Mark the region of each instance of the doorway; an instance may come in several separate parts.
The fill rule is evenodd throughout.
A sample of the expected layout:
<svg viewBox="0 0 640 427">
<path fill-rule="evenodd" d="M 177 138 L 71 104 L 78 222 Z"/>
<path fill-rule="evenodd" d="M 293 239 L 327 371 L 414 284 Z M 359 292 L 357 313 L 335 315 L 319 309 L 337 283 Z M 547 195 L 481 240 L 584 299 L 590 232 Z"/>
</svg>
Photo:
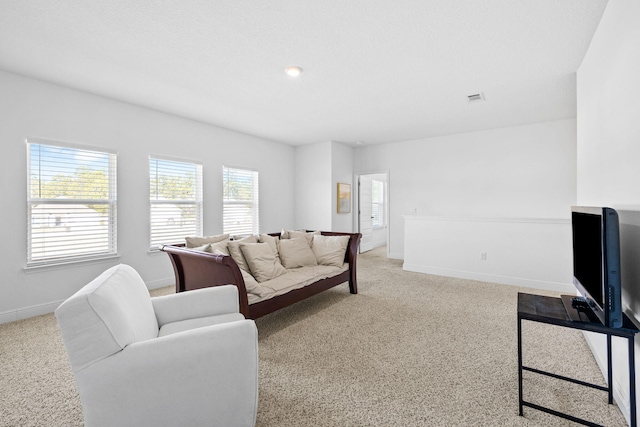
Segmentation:
<svg viewBox="0 0 640 427">
<path fill-rule="evenodd" d="M 384 245 L 388 248 L 389 230 L 389 224 L 388 217 L 389 207 L 388 172 L 374 173 L 361 174 L 357 176 L 358 187 L 357 220 L 358 232 L 362 234 L 359 252 L 363 253 Z"/>
</svg>

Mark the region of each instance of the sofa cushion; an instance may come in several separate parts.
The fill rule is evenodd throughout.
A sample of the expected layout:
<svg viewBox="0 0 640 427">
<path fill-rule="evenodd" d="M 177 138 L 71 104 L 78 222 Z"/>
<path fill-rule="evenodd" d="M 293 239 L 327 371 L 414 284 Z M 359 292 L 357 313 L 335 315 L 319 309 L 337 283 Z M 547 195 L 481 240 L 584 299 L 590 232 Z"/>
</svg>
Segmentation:
<svg viewBox="0 0 640 427">
<path fill-rule="evenodd" d="M 194 236 L 189 236 L 185 237 L 186 248 L 193 248 L 198 247 L 204 245 L 208 243 L 214 243 L 230 239 L 229 238 L 229 234 L 223 234 L 219 235 L 216 235 L 204 237 Z"/>
<path fill-rule="evenodd" d="M 299 238 L 285 239 L 280 239 L 278 242 L 278 250 L 280 257 L 283 266 L 288 269 L 306 266 L 314 266 L 318 264 L 314 254 L 309 245 L 306 237 L 297 237 Z"/>
<path fill-rule="evenodd" d="M 252 276 L 259 282 L 264 282 L 275 278 L 285 273 L 285 269 L 277 259 L 274 252 L 268 243 L 241 243 L 240 248 L 250 269 Z"/>
<path fill-rule="evenodd" d="M 339 267 L 343 265 L 347 246 L 349 242 L 350 236 L 332 236 L 314 235 L 311 248 L 319 265 L 327 265 Z"/>
<path fill-rule="evenodd" d="M 325 266 L 321 265 L 303 267 L 287 270 L 287 274 L 285 274 L 269 281 L 260 284 L 264 292 L 262 296 L 252 295 L 248 295 L 248 302 L 251 304 L 271 298 L 288 292 L 292 290 L 301 288 L 319 280 L 335 276 L 348 270 L 348 264 L 345 263 L 342 267 Z"/>
<path fill-rule="evenodd" d="M 245 271 L 250 272 L 250 269 L 242 252 L 240 248 L 240 243 L 257 243 L 256 237 L 252 235 L 238 240 L 229 241 L 227 247 L 229 253 L 234 260 L 237 264 L 240 269 Z"/>
</svg>

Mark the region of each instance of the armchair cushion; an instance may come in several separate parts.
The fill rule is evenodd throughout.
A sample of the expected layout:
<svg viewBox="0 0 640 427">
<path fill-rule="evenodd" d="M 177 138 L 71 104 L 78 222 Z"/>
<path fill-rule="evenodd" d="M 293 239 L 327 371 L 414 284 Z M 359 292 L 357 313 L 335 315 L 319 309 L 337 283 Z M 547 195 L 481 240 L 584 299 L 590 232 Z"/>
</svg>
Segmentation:
<svg viewBox="0 0 640 427">
<path fill-rule="evenodd" d="M 220 324 L 241 320 L 245 319 L 243 315 L 239 313 L 231 313 L 229 314 L 224 314 L 213 316 L 189 319 L 168 323 L 161 327 L 158 336 L 161 337 L 176 333 L 198 328 Z"/>
<path fill-rule="evenodd" d="M 57 320 L 61 328 L 71 363 L 80 368 L 120 351 L 130 343 L 156 338 L 158 334 L 158 325 L 146 285 L 137 272 L 131 266 L 120 264 L 107 270 L 58 307 L 56 311 Z"/>
<path fill-rule="evenodd" d="M 152 298 L 150 299 L 156 316 L 158 325 L 161 327 L 169 323 L 181 321 L 194 318 L 200 318 L 239 312 L 239 301 L 237 287 L 233 285 L 227 285 L 215 287 L 198 289 L 192 291 Z"/>
</svg>

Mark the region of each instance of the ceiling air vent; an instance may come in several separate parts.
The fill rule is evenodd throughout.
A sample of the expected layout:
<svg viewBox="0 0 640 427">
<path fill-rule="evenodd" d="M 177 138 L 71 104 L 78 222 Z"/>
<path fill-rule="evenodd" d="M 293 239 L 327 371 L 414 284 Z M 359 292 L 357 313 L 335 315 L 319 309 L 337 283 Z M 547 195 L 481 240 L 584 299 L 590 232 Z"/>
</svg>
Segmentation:
<svg viewBox="0 0 640 427">
<path fill-rule="evenodd" d="M 485 100 L 483 93 L 478 93 L 476 94 L 468 95 L 468 101 L 469 103 L 476 102 L 480 102 Z"/>
</svg>

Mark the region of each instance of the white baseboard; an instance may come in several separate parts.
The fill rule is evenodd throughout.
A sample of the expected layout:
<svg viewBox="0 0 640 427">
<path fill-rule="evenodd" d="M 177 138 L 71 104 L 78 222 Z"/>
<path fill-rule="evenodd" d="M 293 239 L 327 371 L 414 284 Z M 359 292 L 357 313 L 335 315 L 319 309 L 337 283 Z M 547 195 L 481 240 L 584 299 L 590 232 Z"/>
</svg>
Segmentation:
<svg viewBox="0 0 640 427">
<path fill-rule="evenodd" d="M 28 307 L 26 307 L 11 311 L 0 313 L 0 324 L 7 323 L 54 312 L 57 307 L 64 301 L 62 300 Z"/>
<path fill-rule="evenodd" d="M 17 314 L 14 310 L 10 312 L 6 312 L 0 313 L 0 324 L 9 323 L 18 320 L 17 318 Z"/>
<path fill-rule="evenodd" d="M 388 258 L 392 259 L 396 259 L 403 260 L 404 258 L 404 257 L 403 253 L 399 253 L 389 252 L 388 257 Z"/>
<path fill-rule="evenodd" d="M 0 313 L 0 324 L 13 322 L 15 321 L 46 314 L 53 313 L 55 310 L 64 300 L 60 300 L 43 304 L 26 307 Z M 161 288 L 167 286 L 171 286 L 175 284 L 175 277 L 170 277 L 149 282 L 145 282 L 149 290 Z"/>
<path fill-rule="evenodd" d="M 532 288 L 546 290 L 556 291 L 566 293 L 575 293 L 575 286 L 568 284 L 550 282 L 521 278 L 486 274 L 482 273 L 454 270 L 403 263 L 403 270 L 435 275 L 487 282 Z"/>
</svg>

